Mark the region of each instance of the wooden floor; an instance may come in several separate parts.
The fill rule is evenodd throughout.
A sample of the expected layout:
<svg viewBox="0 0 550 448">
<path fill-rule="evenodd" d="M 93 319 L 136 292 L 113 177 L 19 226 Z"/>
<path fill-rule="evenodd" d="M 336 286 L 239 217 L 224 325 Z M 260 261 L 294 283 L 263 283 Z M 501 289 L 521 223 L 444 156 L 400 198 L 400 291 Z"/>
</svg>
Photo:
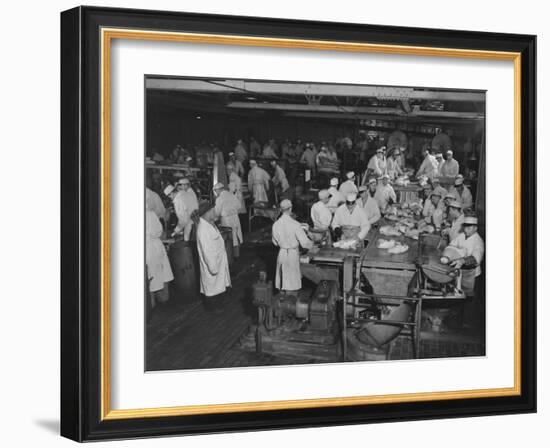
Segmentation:
<svg viewBox="0 0 550 448">
<path fill-rule="evenodd" d="M 204 309 L 201 298 L 197 295 L 173 295 L 167 303 L 158 305 L 154 310 L 146 327 L 146 371 L 234 367 L 294 364 L 307 364 L 315 361 L 304 359 L 288 358 L 246 351 L 240 347 L 239 340 L 256 318 L 256 309 L 252 304 L 252 285 L 257 279 L 260 270 L 266 270 L 271 278 L 275 268 L 276 252 L 272 246 L 258 246 L 257 242 L 251 242 L 243 247 L 241 257 L 231 268 L 232 287 L 220 300 L 223 313 L 215 314 Z M 478 337 L 461 334 L 433 334 L 427 333 L 421 344 L 421 357 L 452 357 L 484 354 L 484 346 Z M 389 359 L 411 359 L 412 349 L 409 339 L 400 336 L 390 344 Z"/>
</svg>

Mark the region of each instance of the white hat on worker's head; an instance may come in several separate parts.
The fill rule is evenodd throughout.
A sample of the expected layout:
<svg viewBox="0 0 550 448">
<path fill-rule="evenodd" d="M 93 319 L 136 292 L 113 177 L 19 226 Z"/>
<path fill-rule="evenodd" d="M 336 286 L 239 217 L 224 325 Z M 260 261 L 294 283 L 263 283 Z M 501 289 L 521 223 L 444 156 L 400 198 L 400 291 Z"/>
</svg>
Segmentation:
<svg viewBox="0 0 550 448">
<path fill-rule="evenodd" d="M 230 153 L 227 155 L 232 156 L 234 155 L 234 152 L 228 152 Z"/>
<path fill-rule="evenodd" d="M 435 156 L 437 158 L 441 158 L 443 157 L 442 153 L 436 153 Z"/>
<path fill-rule="evenodd" d="M 348 202 L 355 202 L 357 198 L 357 194 L 355 193 L 349 193 L 348 195 L 347 193 L 346 200 Z"/>
<path fill-rule="evenodd" d="M 330 183 L 331 186 L 337 186 L 339 182 L 338 179 L 339 178 L 331 178 Z"/>
<path fill-rule="evenodd" d="M 291 208 L 292 207 L 292 203 L 289 199 L 285 199 L 280 202 L 280 209 L 283 210 L 287 210 Z"/>
<path fill-rule="evenodd" d="M 323 189 L 318 192 L 318 196 L 321 200 L 329 198 L 330 194 L 327 189 Z"/>
<path fill-rule="evenodd" d="M 175 187 L 171 184 L 167 185 L 163 191 L 166 196 L 169 196 L 175 189 Z"/>
<path fill-rule="evenodd" d="M 455 195 L 451 193 L 447 193 L 444 198 L 445 199 L 451 199 L 455 200 L 456 199 Z"/>
<path fill-rule="evenodd" d="M 215 190 L 224 189 L 224 185 L 221 183 L 219 182 L 214 185 L 213 190 Z"/>
<path fill-rule="evenodd" d="M 478 218 L 475 216 L 467 216 L 464 218 L 463 225 L 478 225 Z"/>
<path fill-rule="evenodd" d="M 252 159 L 250 159 L 249 162 L 250 165 L 254 164 L 255 165 L 257 164 L 256 160 Z"/>
<path fill-rule="evenodd" d="M 350 180 L 355 176 L 355 173 L 352 171 L 348 171 L 346 175 L 347 179 L 351 179 Z"/>
<path fill-rule="evenodd" d="M 360 193 L 363 192 L 367 191 L 367 186 L 363 185 L 361 186 L 360 187 L 359 185 L 358 190 Z"/>
<path fill-rule="evenodd" d="M 464 177 L 460 174 L 455 177 L 454 184 L 456 186 L 462 185 L 464 181 Z"/>
<path fill-rule="evenodd" d="M 455 199 L 449 203 L 449 207 L 452 207 L 457 209 L 462 210 L 462 204 L 458 201 Z M 448 197 L 449 195 L 445 196 Z M 451 197 L 453 197 L 452 194 Z"/>
<path fill-rule="evenodd" d="M 449 154 L 452 156 L 453 155 L 453 151 L 451 149 L 447 149 L 449 150 L 445 150 L 447 151 L 444 153 Z"/>
</svg>

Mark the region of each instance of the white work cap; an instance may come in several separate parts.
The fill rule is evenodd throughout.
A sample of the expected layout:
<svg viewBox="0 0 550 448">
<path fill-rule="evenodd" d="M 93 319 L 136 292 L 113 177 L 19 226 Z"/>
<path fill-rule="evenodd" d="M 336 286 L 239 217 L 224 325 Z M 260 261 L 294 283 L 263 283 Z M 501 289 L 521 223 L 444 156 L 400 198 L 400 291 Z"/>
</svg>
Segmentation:
<svg viewBox="0 0 550 448">
<path fill-rule="evenodd" d="M 257 164 L 256 160 L 252 159 L 249 161 L 250 166 L 251 165 L 253 164 L 255 165 Z"/>
<path fill-rule="evenodd" d="M 219 182 L 214 185 L 213 190 L 223 189 L 224 187 L 225 186 L 221 183 Z"/>
<path fill-rule="evenodd" d="M 475 216 L 469 216 L 465 217 L 463 224 L 466 225 L 477 225 L 478 223 L 478 218 Z"/>
<path fill-rule="evenodd" d="M 453 155 L 453 151 L 450 149 L 446 151 L 446 155 L 447 154 Z"/>
<path fill-rule="evenodd" d="M 339 182 L 337 178 L 331 178 L 330 183 L 331 186 L 337 186 Z"/>
<path fill-rule="evenodd" d="M 285 199 L 280 202 L 280 209 L 282 210 L 286 210 L 291 208 L 292 207 L 292 203 L 290 200 L 286 199 Z"/>
<path fill-rule="evenodd" d="M 361 185 L 358 189 L 359 192 L 362 192 L 367 191 L 367 187 L 363 185 L 362 187 Z"/>
<path fill-rule="evenodd" d="M 329 197 L 330 195 L 330 193 L 325 189 L 318 191 L 318 196 L 320 200 L 325 199 Z"/>
<path fill-rule="evenodd" d="M 165 187 L 164 191 L 163 191 L 166 196 L 170 195 L 174 190 L 176 188 L 173 185 L 169 184 L 169 185 Z"/>
<path fill-rule="evenodd" d="M 234 152 L 228 152 L 230 153 L 227 155 L 232 156 L 234 155 Z"/>
<path fill-rule="evenodd" d="M 449 193 L 448 192 L 445 196 L 445 199 L 456 199 L 454 195 L 455 194 Z"/>
<path fill-rule="evenodd" d="M 348 179 L 352 179 L 355 175 L 356 174 L 352 171 L 351 171 L 347 173 L 346 176 Z"/>
<path fill-rule="evenodd" d="M 464 180 L 463 176 L 459 174 L 460 175 L 457 175 L 454 181 L 454 185 L 459 186 L 457 185 L 462 185 Z"/>
<path fill-rule="evenodd" d="M 346 200 L 348 202 L 355 202 L 357 198 L 357 194 L 355 193 L 349 193 L 348 195 L 347 193 Z"/>
<path fill-rule="evenodd" d="M 442 153 L 436 153 L 435 156 L 437 158 L 441 158 L 443 157 Z"/>
<path fill-rule="evenodd" d="M 455 199 L 449 203 L 449 207 L 451 207 L 462 210 L 462 204 L 458 201 Z M 449 196 L 448 194 L 447 196 Z M 452 198 L 452 195 L 451 196 Z"/>
</svg>

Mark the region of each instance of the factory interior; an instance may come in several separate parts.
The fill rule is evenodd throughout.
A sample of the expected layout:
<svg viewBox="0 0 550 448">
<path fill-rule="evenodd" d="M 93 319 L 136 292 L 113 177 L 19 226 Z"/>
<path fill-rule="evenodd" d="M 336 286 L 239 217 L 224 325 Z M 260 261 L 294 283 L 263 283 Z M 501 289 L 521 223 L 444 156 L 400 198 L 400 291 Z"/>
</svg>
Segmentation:
<svg viewBox="0 0 550 448">
<path fill-rule="evenodd" d="M 485 239 L 485 91 L 294 82 L 147 76 L 145 82 L 145 186 L 146 214 L 153 210 L 155 249 L 169 262 L 168 275 L 159 283 L 149 245 L 149 218 L 146 219 L 145 314 L 145 370 L 150 371 L 480 356 L 485 356 L 485 261 L 481 245 Z M 231 284 L 213 296 L 206 296 L 205 276 L 220 276 L 204 263 L 211 243 L 199 230 L 204 217 L 222 236 Z M 288 252 L 274 227 L 279 221 L 298 235 L 292 283 L 285 283 L 285 262 Z M 230 197 L 239 205 L 236 222 L 217 215 L 219 199 Z M 196 206 L 177 198 L 181 189 L 195 192 Z M 369 218 L 365 224 L 341 218 L 356 215 Z M 319 208 L 329 219 L 323 226 L 315 216 Z M 480 243 L 472 249 L 474 236 Z"/>
</svg>

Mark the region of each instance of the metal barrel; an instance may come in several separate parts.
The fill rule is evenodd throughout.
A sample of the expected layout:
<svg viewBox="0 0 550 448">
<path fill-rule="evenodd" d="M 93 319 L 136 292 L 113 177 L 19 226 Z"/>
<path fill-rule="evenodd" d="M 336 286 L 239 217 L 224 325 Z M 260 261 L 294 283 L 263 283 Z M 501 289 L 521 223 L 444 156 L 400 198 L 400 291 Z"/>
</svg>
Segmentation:
<svg viewBox="0 0 550 448">
<path fill-rule="evenodd" d="M 169 256 L 174 276 L 174 283 L 179 293 L 194 294 L 197 290 L 197 273 L 194 255 L 194 241 L 185 241 L 181 240 L 172 244 L 169 251 Z"/>
</svg>

